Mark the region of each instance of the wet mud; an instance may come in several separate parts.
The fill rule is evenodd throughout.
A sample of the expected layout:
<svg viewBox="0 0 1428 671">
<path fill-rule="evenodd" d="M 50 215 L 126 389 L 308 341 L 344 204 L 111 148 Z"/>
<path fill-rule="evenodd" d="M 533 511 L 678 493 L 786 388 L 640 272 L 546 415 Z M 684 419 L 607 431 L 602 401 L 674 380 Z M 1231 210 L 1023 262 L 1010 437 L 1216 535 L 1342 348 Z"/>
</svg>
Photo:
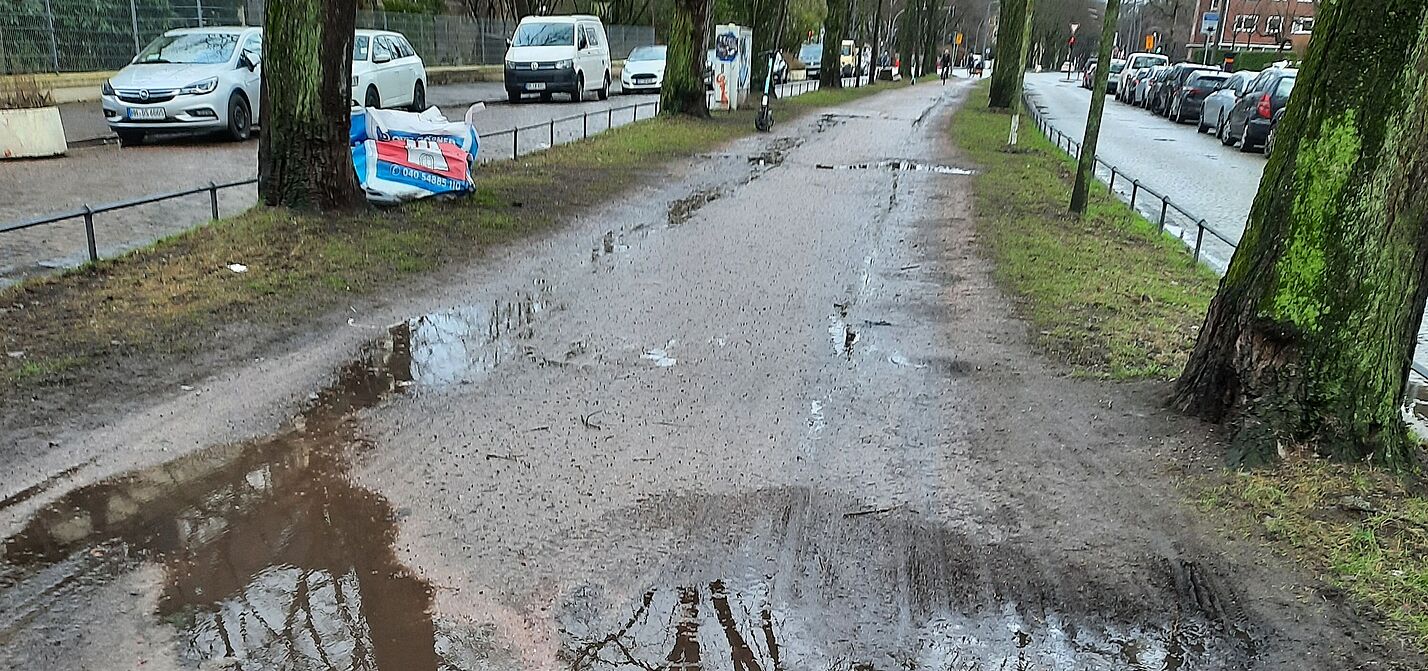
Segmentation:
<svg viewBox="0 0 1428 671">
<path fill-rule="evenodd" d="M 350 483 L 349 464 L 370 446 L 357 427 L 357 416 L 393 394 L 479 381 L 507 357 L 520 353 L 549 297 L 549 287 L 539 284 L 513 299 L 425 315 L 390 327 L 386 337 L 370 345 L 279 434 L 258 441 L 207 449 L 161 465 L 80 488 L 41 509 L 21 531 L 0 544 L 0 650 L 21 641 L 32 630 L 50 630 L 51 642 L 63 640 L 48 614 L 146 565 L 161 567 L 164 578 L 153 620 L 176 629 L 179 666 L 198 668 L 218 659 L 243 669 L 438 669 L 475 654 L 482 633 L 438 626 L 431 616 L 432 587 L 414 576 L 396 560 L 392 547 L 400 514 L 380 496 Z M 6 500 L 7 507 L 34 495 L 28 489 Z"/>
<path fill-rule="evenodd" d="M 652 585 L 623 607 L 609 603 L 607 586 L 591 583 L 576 586 L 565 596 L 560 613 L 563 659 L 574 669 L 731 669 L 739 671 L 790 669 L 954 669 L 966 671 L 1010 669 L 1163 670 L 1244 668 L 1256 653 L 1252 639 L 1218 604 L 1218 590 L 1195 567 L 1168 561 L 1158 562 L 1153 583 L 1137 587 L 1072 578 L 1098 574 L 1072 557 L 1053 567 L 1010 546 L 962 536 L 900 507 L 870 507 L 846 496 L 799 488 L 767 490 L 734 497 L 669 496 L 618 513 L 619 528 L 646 538 L 669 534 L 690 541 L 690 552 L 674 552 L 660 571 L 669 579 L 684 573 L 688 580 Z M 706 549 L 704 556 L 692 556 L 693 546 Z M 684 520 L 699 520 L 702 526 L 686 527 Z"/>
</svg>

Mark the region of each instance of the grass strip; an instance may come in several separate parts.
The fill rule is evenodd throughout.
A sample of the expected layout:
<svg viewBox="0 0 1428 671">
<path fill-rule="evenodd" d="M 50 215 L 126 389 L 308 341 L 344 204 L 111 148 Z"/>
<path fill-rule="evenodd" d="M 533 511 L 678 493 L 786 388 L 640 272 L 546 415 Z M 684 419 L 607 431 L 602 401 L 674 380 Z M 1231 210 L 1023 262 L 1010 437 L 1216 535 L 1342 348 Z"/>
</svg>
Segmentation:
<svg viewBox="0 0 1428 671">
<path fill-rule="evenodd" d="M 1327 579 L 1329 583 L 1386 617 L 1393 631 L 1423 652 L 1428 653 L 1428 500 L 1422 480 L 1397 476 L 1367 466 L 1330 463 L 1319 459 L 1295 456 L 1276 466 L 1232 475 L 1220 482 L 1200 485 L 1195 498 L 1202 510 L 1242 533 L 1264 539 Z"/>
<path fill-rule="evenodd" d="M 1067 213 L 1076 165 L 1025 121 L 1016 152 L 1005 151 L 1010 116 L 980 105 L 987 84 L 981 84 L 955 117 L 950 131 L 955 141 L 982 169 L 974 181 L 978 235 L 994 258 L 997 279 L 1016 296 L 1019 314 L 1033 325 L 1037 348 L 1070 365 L 1076 374 L 1122 379 L 1174 377 L 1184 365 L 1217 284 L 1213 272 L 1195 263 L 1187 250 L 1094 182 L 1088 211 L 1081 219 Z"/>
<path fill-rule="evenodd" d="M 570 215 L 599 204 L 642 180 L 659 179 L 667 162 L 684 159 L 753 132 L 754 110 L 742 110 L 703 120 L 663 117 L 622 127 L 515 160 L 480 166 L 475 170 L 476 193 L 454 201 L 421 201 L 396 208 L 341 215 L 315 215 L 262 207 L 172 236 L 121 256 L 0 290 L 0 351 L 17 355 L 0 357 L 0 403 L 13 410 L 0 419 L 0 430 L 27 425 L 93 394 L 133 394 L 185 379 L 170 369 L 202 358 L 205 374 L 244 355 L 224 353 L 232 347 L 250 354 L 262 349 L 261 345 L 294 333 L 317 316 L 453 263 L 477 259 L 486 248 L 550 230 Z M 780 120 L 790 120 L 819 107 L 844 103 L 891 88 L 886 86 L 817 91 L 775 102 Z M 226 268 L 231 262 L 247 265 L 247 273 L 234 273 Z"/>
</svg>

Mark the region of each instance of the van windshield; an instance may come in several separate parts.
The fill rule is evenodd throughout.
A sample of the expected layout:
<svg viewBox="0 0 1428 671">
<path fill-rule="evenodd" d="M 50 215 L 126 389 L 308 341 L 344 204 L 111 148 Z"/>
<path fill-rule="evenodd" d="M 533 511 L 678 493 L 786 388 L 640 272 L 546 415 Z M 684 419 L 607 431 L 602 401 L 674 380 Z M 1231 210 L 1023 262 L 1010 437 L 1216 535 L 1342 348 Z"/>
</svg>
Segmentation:
<svg viewBox="0 0 1428 671">
<path fill-rule="evenodd" d="M 822 49 L 822 44 L 806 44 L 801 48 L 798 59 L 806 63 L 811 62 L 816 62 L 821 59 Z"/>
<path fill-rule="evenodd" d="M 517 47 L 542 46 L 571 46 L 575 45 L 574 25 L 569 23 L 524 23 L 518 27 L 511 45 Z"/>
<path fill-rule="evenodd" d="M 157 64 L 169 63 L 188 64 L 218 64 L 227 62 L 235 50 L 239 37 L 237 33 L 185 33 L 174 35 L 163 35 L 153 41 L 135 58 L 134 63 Z"/>
</svg>

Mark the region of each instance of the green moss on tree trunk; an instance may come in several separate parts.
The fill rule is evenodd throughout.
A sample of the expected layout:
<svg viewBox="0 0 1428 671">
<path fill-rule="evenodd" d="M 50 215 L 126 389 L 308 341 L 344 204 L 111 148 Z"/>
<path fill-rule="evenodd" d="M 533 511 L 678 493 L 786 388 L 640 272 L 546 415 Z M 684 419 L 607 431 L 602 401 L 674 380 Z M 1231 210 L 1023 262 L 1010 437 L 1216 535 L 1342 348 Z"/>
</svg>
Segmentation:
<svg viewBox="0 0 1428 671">
<path fill-rule="evenodd" d="M 661 89 L 661 107 L 666 114 L 680 114 L 703 118 L 709 116 L 707 92 L 703 82 L 709 31 L 709 0 L 674 0 L 669 26 L 670 43 L 667 52 L 666 76 Z"/>
<path fill-rule="evenodd" d="M 1428 104 L 1428 0 L 1379 0 L 1373 3 L 1328 0 L 1320 5 L 1313 40 L 1276 138 L 1244 236 L 1212 305 L 1191 359 L 1178 382 L 1174 403 L 1188 412 L 1232 424 L 1239 456 L 1252 462 L 1272 457 L 1277 445 L 1304 442 L 1333 457 L 1402 466 L 1414 452 L 1398 411 L 1428 290 Z"/>
<path fill-rule="evenodd" d="M 349 146 L 350 106 L 350 67 L 356 5 L 346 0 L 288 0 L 269 4 L 264 29 L 261 131 L 259 151 L 259 191 L 264 204 L 304 209 L 337 210 L 358 207 L 364 203 L 353 168 Z"/>
<path fill-rule="evenodd" d="M 989 108 L 1008 109 L 1019 92 L 1020 73 L 1024 68 L 1024 63 L 1018 63 L 1022 48 L 1022 41 L 1029 38 L 1025 33 L 1025 19 L 1027 4 L 1024 0 L 1002 0 L 998 18 L 994 67 L 992 72 L 989 97 Z"/>
</svg>

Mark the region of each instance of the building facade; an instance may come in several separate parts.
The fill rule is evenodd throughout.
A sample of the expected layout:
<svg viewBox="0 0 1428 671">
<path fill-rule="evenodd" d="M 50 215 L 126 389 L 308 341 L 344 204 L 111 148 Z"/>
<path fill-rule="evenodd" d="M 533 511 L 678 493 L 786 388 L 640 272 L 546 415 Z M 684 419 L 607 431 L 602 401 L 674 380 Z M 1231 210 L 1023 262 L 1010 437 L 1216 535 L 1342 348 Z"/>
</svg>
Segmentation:
<svg viewBox="0 0 1428 671">
<path fill-rule="evenodd" d="M 1197 10 L 1191 17 L 1192 38 L 1188 46 L 1193 49 L 1203 48 L 1208 44 L 1222 51 L 1264 51 L 1283 50 L 1303 54 L 1313 30 L 1316 0 L 1196 0 Z M 1203 17 L 1208 13 L 1219 14 L 1219 27 L 1213 35 L 1203 33 Z"/>
</svg>

